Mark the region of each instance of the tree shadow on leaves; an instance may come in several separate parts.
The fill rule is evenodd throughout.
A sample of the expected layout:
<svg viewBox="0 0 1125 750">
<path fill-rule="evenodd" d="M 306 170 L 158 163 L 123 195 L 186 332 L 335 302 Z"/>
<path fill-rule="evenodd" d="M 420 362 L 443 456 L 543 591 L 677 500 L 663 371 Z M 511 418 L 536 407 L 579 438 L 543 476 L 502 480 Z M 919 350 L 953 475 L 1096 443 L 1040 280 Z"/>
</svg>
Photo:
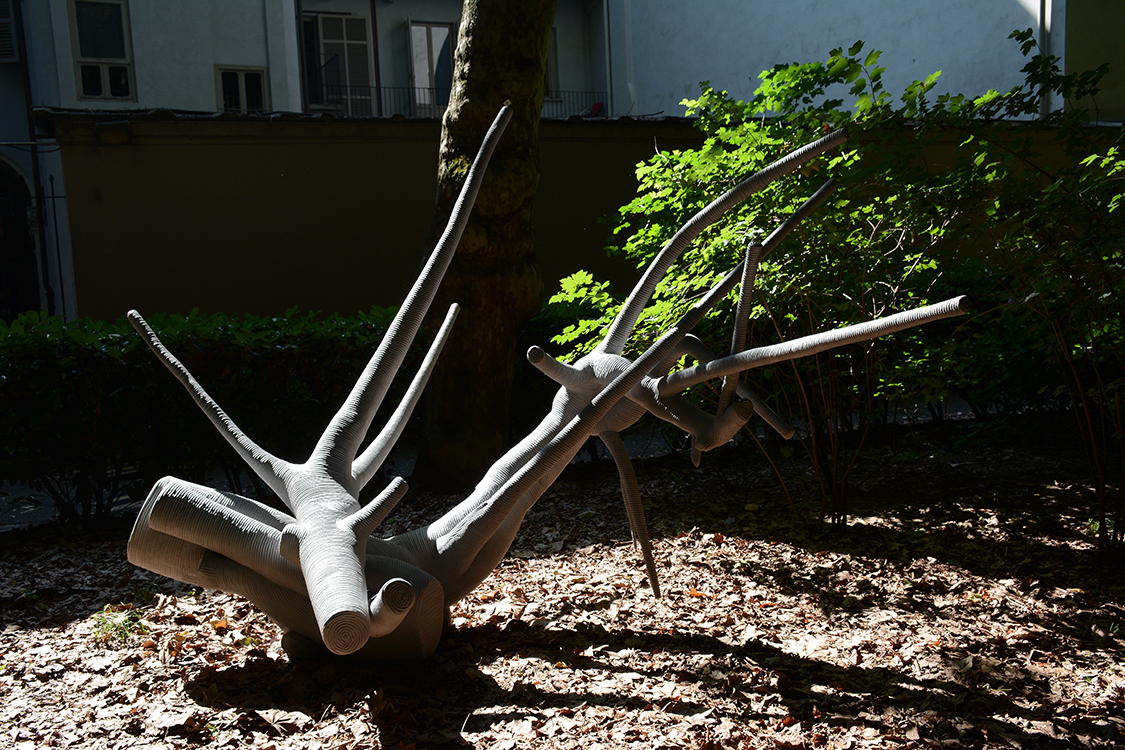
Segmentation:
<svg viewBox="0 0 1125 750">
<path fill-rule="evenodd" d="M 482 732 L 491 723 L 514 715 L 532 716 L 546 709 L 571 709 L 588 704 L 613 708 L 654 709 L 689 716 L 708 713 L 714 719 L 728 718 L 739 726 L 777 721 L 776 703 L 784 706 L 789 717 L 847 727 L 855 725 L 858 717 L 884 734 L 895 735 L 894 717 L 907 712 L 936 716 L 932 731 L 964 739 L 980 738 L 985 732 L 1010 738 L 1031 738 L 1017 722 L 1028 715 L 1011 697 L 1020 693 L 1021 685 L 998 685 L 961 679 L 951 664 L 949 679 L 921 679 L 883 667 L 841 666 L 788 653 L 777 645 L 754 640 L 736 646 L 711 636 L 673 632 L 650 633 L 592 625 L 573 630 L 555 630 L 514 620 L 500 627 L 479 626 L 459 636 L 473 640 L 472 658 L 477 663 L 489 663 L 501 657 L 538 658 L 581 675 L 638 673 L 653 680 L 695 684 L 717 699 L 701 704 L 686 700 L 659 701 L 632 680 L 618 679 L 610 692 L 581 689 L 582 678 L 560 681 L 519 681 L 498 700 L 510 708 L 500 714 L 474 713 L 468 726 Z M 599 654 L 626 650 L 651 657 L 651 664 L 616 665 Z"/>
<path fill-rule="evenodd" d="M 781 715 L 843 727 L 853 726 L 858 719 L 885 735 L 901 734 L 895 718 L 925 711 L 931 719 L 928 731 L 965 741 L 991 734 L 1018 742 L 1034 739 L 1019 724 L 1029 714 L 1012 699 L 1020 685 L 970 684 L 951 675 L 948 679 L 923 679 L 882 667 L 841 666 L 788 653 L 779 646 L 753 639 L 738 646 L 710 636 L 670 631 L 650 633 L 592 625 L 573 630 L 557 630 L 516 620 L 502 624 L 480 626 L 452 631 L 432 658 L 419 662 L 360 664 L 340 660 L 292 663 L 263 657 L 237 667 L 206 670 L 186 682 L 187 693 L 197 702 L 215 708 L 235 706 L 252 716 L 273 708 L 299 712 L 315 719 L 358 713 L 377 728 L 383 746 L 465 747 L 464 733 L 486 732 L 495 725 L 515 719 L 545 719 L 549 713 L 595 706 L 629 710 L 655 710 L 687 716 L 704 715 L 746 726 L 776 721 Z M 546 669 L 504 688 L 483 669 L 501 658 L 536 660 L 568 678 L 552 680 Z M 701 687 L 707 705 L 670 696 L 658 698 L 644 688 L 645 680 L 613 679 L 626 673 L 642 675 L 649 683 L 669 681 Z M 627 666 L 613 663 L 607 656 L 627 649 L 635 655 Z M 603 689 L 608 675 L 615 688 Z"/>
</svg>

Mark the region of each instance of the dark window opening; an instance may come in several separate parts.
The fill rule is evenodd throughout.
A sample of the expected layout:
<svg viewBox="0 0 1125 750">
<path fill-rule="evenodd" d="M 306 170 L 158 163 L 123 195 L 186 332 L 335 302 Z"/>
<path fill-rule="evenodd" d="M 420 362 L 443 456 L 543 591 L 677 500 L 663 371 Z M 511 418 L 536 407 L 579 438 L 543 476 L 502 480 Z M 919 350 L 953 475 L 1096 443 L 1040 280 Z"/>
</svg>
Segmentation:
<svg viewBox="0 0 1125 750">
<path fill-rule="evenodd" d="M 101 67 L 96 65 L 83 65 L 80 67 L 81 77 L 81 86 L 83 95 L 91 97 L 101 97 L 103 93 L 101 74 Z"/>
</svg>

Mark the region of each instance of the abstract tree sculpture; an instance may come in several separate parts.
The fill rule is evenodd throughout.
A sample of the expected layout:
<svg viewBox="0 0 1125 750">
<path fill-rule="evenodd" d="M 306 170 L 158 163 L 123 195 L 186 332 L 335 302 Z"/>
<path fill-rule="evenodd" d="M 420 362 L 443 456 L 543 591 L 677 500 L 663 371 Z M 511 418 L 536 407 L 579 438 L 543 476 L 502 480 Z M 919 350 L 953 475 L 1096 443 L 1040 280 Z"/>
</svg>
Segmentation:
<svg viewBox="0 0 1125 750">
<path fill-rule="evenodd" d="M 648 411 L 691 434 L 693 456 L 728 442 L 755 412 L 788 437 L 794 432 L 738 380 L 740 371 L 804 356 L 965 312 L 969 303 L 965 297 L 776 345 L 743 351 L 747 305 L 758 261 L 832 192 L 829 181 L 762 243 L 751 243 L 746 258 L 634 362 L 623 356 L 625 345 L 661 277 L 700 233 L 738 203 L 847 138 L 840 130 L 796 151 L 736 186 L 691 219 L 657 255 L 595 350 L 569 366 L 532 347 L 528 360 L 560 386 L 550 411 L 536 429 L 496 462 L 466 499 L 427 526 L 384 539 L 371 535 L 407 490 L 400 477 L 364 507 L 358 495 L 384 462 L 408 419 L 457 314 L 454 305 L 406 395 L 387 424 L 361 453 L 360 447 L 455 250 L 492 151 L 510 114 L 504 109 L 486 135 L 445 232 L 377 350 L 305 463 L 295 464 L 271 455 L 242 432 L 160 341 L 135 310 L 128 315 L 133 324 L 239 454 L 288 507 L 288 514 L 244 497 L 168 477 L 157 482 L 140 511 L 128 545 L 129 561 L 158 573 L 196 585 L 237 593 L 251 600 L 286 631 L 284 647 L 294 655 L 329 652 L 368 658 L 424 658 L 436 649 L 449 607 L 481 583 L 506 555 L 524 517 L 591 435 L 601 437 L 617 465 L 634 540 L 642 553 L 654 595 L 659 596 L 659 585 L 636 480 L 620 433 Z M 738 316 L 730 354 L 716 358 L 690 333 L 709 309 L 741 282 Z M 713 378 L 723 378 L 718 414 L 708 414 L 682 396 L 687 388 Z M 686 354 L 698 364 L 668 374 Z"/>
</svg>

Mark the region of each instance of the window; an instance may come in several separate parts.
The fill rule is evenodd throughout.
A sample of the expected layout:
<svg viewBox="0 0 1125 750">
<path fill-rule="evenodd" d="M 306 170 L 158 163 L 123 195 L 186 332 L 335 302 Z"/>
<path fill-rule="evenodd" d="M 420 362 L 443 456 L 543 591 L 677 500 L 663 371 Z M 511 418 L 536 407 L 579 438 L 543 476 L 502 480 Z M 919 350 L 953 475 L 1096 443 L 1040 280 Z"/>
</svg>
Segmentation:
<svg viewBox="0 0 1125 750">
<path fill-rule="evenodd" d="M 219 109 L 224 112 L 268 112 L 268 83 L 265 69 L 230 67 L 216 67 L 218 99 Z"/>
<path fill-rule="evenodd" d="M 453 27 L 449 24 L 411 23 L 412 84 L 414 91 L 415 115 L 420 116 L 440 116 L 448 103 L 452 82 L 453 61 L 452 56 Z"/>
<path fill-rule="evenodd" d="M 128 7 L 125 0 L 72 0 L 72 38 L 75 42 L 78 95 L 81 99 L 135 100 Z"/>
<path fill-rule="evenodd" d="M 324 13 L 306 16 L 304 20 L 304 51 L 309 104 L 333 109 L 346 116 L 359 117 L 372 116 L 374 94 L 368 17 Z"/>
</svg>

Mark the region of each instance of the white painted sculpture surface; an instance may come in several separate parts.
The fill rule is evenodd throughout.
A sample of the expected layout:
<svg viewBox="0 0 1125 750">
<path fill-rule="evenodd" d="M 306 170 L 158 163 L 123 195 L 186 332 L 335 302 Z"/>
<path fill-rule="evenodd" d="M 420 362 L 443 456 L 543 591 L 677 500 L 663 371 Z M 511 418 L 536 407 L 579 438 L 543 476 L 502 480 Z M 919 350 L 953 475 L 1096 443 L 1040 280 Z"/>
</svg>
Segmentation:
<svg viewBox="0 0 1125 750">
<path fill-rule="evenodd" d="M 453 306 L 408 392 L 389 421 L 362 453 L 359 449 L 453 256 L 491 154 L 510 115 L 505 107 L 486 136 L 443 235 L 372 359 L 305 463 L 291 463 L 270 454 L 239 429 L 167 349 L 136 311 L 129 312 L 131 322 L 234 448 L 289 509 L 288 514 L 244 497 L 168 477 L 157 482 L 139 513 L 127 548 L 131 563 L 198 586 L 240 594 L 256 604 L 286 631 L 285 646 L 295 656 L 322 652 L 378 659 L 423 659 L 437 648 L 449 606 L 480 585 L 506 554 L 525 515 L 591 435 L 603 439 L 618 467 L 628 516 L 656 597 L 659 584 L 635 477 L 620 433 L 648 411 L 691 434 L 693 456 L 728 442 L 755 412 L 788 437 L 794 432 L 738 380 L 740 371 L 807 355 L 965 312 L 969 301 L 962 298 L 773 346 L 743 351 L 747 305 L 757 263 L 833 190 L 828 182 L 763 243 L 750 245 L 745 259 L 635 362 L 621 356 L 638 318 L 663 275 L 701 231 L 742 200 L 847 138 L 840 130 L 794 152 L 738 185 L 687 222 L 653 261 L 595 351 L 567 366 L 534 347 L 527 354 L 532 363 L 560 386 L 551 409 L 538 427 L 494 464 L 469 497 L 427 526 L 382 539 L 372 534 L 407 490 L 400 477 L 364 507 L 357 501 L 361 490 L 379 470 L 407 421 L 457 315 Z M 690 332 L 712 306 L 740 283 L 739 318 L 729 356 L 715 357 Z M 713 378 L 723 378 L 718 415 L 706 414 L 682 396 L 688 387 Z M 699 363 L 668 375 L 669 369 L 686 354 Z"/>
</svg>

